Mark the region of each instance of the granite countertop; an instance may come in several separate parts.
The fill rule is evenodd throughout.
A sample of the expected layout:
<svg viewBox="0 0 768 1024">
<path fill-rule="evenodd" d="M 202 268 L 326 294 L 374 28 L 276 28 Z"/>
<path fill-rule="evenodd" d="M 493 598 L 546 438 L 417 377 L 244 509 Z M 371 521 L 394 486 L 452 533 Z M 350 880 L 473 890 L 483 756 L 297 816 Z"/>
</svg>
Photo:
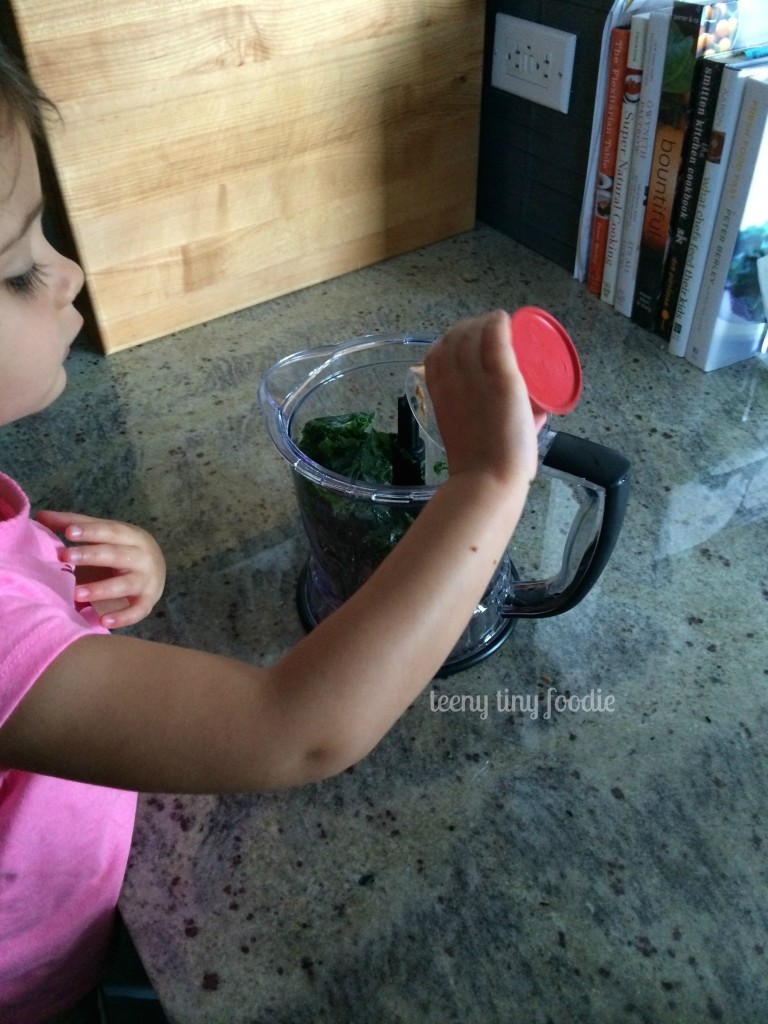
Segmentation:
<svg viewBox="0 0 768 1024">
<path fill-rule="evenodd" d="M 586 390 L 566 429 L 625 452 L 633 463 L 633 491 L 623 532 L 604 576 L 581 605 L 559 618 L 519 621 L 504 648 L 477 667 L 432 684 L 366 761 L 336 779 L 286 793 L 219 797 L 142 796 L 121 909 L 170 1019 L 181 1024 L 364 1024 L 484 1022 L 762 1022 L 768 1019 L 767 736 L 768 612 L 768 365 L 761 358 L 708 375 L 667 354 L 663 344 L 602 304 L 569 274 L 482 225 L 474 232 L 106 359 L 78 348 L 70 360 L 71 389 L 52 410 L 2 433 L 2 464 L 44 505 L 62 505 L 139 522 L 157 534 L 167 554 L 170 578 L 164 603 L 135 632 L 265 662 L 278 658 L 302 634 L 293 594 L 306 551 L 288 470 L 271 446 L 255 397 L 261 374 L 278 358 L 299 349 L 374 331 L 439 331 L 458 317 L 496 306 L 543 305 L 568 326 L 582 357 Z M 545 715 L 547 694 L 603 697 L 603 705 Z M 464 712 L 437 711 L 441 694 L 468 697 Z"/>
</svg>

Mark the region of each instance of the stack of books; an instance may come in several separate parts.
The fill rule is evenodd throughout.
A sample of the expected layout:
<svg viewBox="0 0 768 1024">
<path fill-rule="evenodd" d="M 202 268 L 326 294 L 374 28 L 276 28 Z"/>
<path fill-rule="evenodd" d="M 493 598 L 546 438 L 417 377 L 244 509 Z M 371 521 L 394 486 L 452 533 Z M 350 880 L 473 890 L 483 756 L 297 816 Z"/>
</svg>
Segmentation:
<svg viewBox="0 0 768 1024">
<path fill-rule="evenodd" d="M 671 6 L 633 15 L 629 25 L 610 29 L 608 74 L 592 210 L 587 286 L 636 323 L 666 339 L 670 351 L 709 371 L 756 355 L 765 340 L 768 303 L 768 2 L 748 24 L 739 14 L 750 0 L 704 3 L 699 0 L 674 0 Z"/>
</svg>

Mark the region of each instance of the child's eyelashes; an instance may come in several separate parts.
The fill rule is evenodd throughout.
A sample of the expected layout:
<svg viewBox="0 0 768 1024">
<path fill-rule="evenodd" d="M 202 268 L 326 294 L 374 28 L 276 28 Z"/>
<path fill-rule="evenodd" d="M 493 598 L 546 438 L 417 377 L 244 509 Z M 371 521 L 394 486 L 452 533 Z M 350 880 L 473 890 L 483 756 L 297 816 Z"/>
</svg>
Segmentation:
<svg viewBox="0 0 768 1024">
<path fill-rule="evenodd" d="M 38 264 L 33 264 L 30 268 L 22 274 L 7 278 L 5 282 L 6 286 L 15 294 L 29 296 L 33 294 L 39 286 L 43 283 L 45 275 L 45 267 Z"/>
</svg>

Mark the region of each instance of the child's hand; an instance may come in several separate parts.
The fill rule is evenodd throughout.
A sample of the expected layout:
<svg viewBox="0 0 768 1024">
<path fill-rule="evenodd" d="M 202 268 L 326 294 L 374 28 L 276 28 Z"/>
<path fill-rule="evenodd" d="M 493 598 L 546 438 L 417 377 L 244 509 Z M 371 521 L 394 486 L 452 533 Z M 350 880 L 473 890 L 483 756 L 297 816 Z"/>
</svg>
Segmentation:
<svg viewBox="0 0 768 1024">
<path fill-rule="evenodd" d="M 165 563 L 160 547 L 150 534 L 138 527 L 120 522 L 94 518 L 85 515 L 46 510 L 38 513 L 37 520 L 55 532 L 62 534 L 76 545 L 62 549 L 60 559 L 75 566 L 76 581 L 75 600 L 82 603 L 90 603 L 99 615 L 101 624 L 109 629 L 133 625 L 147 616 L 161 596 L 165 580 Z"/>
<path fill-rule="evenodd" d="M 537 470 L 537 431 L 526 387 L 518 368 L 511 340 L 509 317 L 505 312 L 498 311 L 457 323 L 432 347 L 425 361 L 426 381 L 446 451 L 451 475 L 465 471 L 489 471 L 502 482 L 523 473 L 526 480 L 533 480 Z"/>
</svg>

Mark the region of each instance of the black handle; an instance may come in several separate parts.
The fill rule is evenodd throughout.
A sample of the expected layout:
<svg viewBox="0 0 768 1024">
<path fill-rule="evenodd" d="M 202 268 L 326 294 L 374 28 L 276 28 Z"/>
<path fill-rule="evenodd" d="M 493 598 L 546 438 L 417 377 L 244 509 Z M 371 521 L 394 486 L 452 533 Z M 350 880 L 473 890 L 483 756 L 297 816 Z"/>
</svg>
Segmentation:
<svg viewBox="0 0 768 1024">
<path fill-rule="evenodd" d="M 517 583 L 502 613 L 506 617 L 547 617 L 567 611 L 583 599 L 600 576 L 612 553 L 621 529 L 628 501 L 630 485 L 630 461 L 621 453 L 591 441 L 568 434 L 557 432 L 541 463 L 543 467 L 582 486 L 586 492 L 602 492 L 602 516 L 593 539 L 584 552 L 574 573 L 559 586 L 558 578 L 542 581 Z M 577 514 L 566 548 L 566 556 L 572 540 L 584 525 Z"/>
</svg>

